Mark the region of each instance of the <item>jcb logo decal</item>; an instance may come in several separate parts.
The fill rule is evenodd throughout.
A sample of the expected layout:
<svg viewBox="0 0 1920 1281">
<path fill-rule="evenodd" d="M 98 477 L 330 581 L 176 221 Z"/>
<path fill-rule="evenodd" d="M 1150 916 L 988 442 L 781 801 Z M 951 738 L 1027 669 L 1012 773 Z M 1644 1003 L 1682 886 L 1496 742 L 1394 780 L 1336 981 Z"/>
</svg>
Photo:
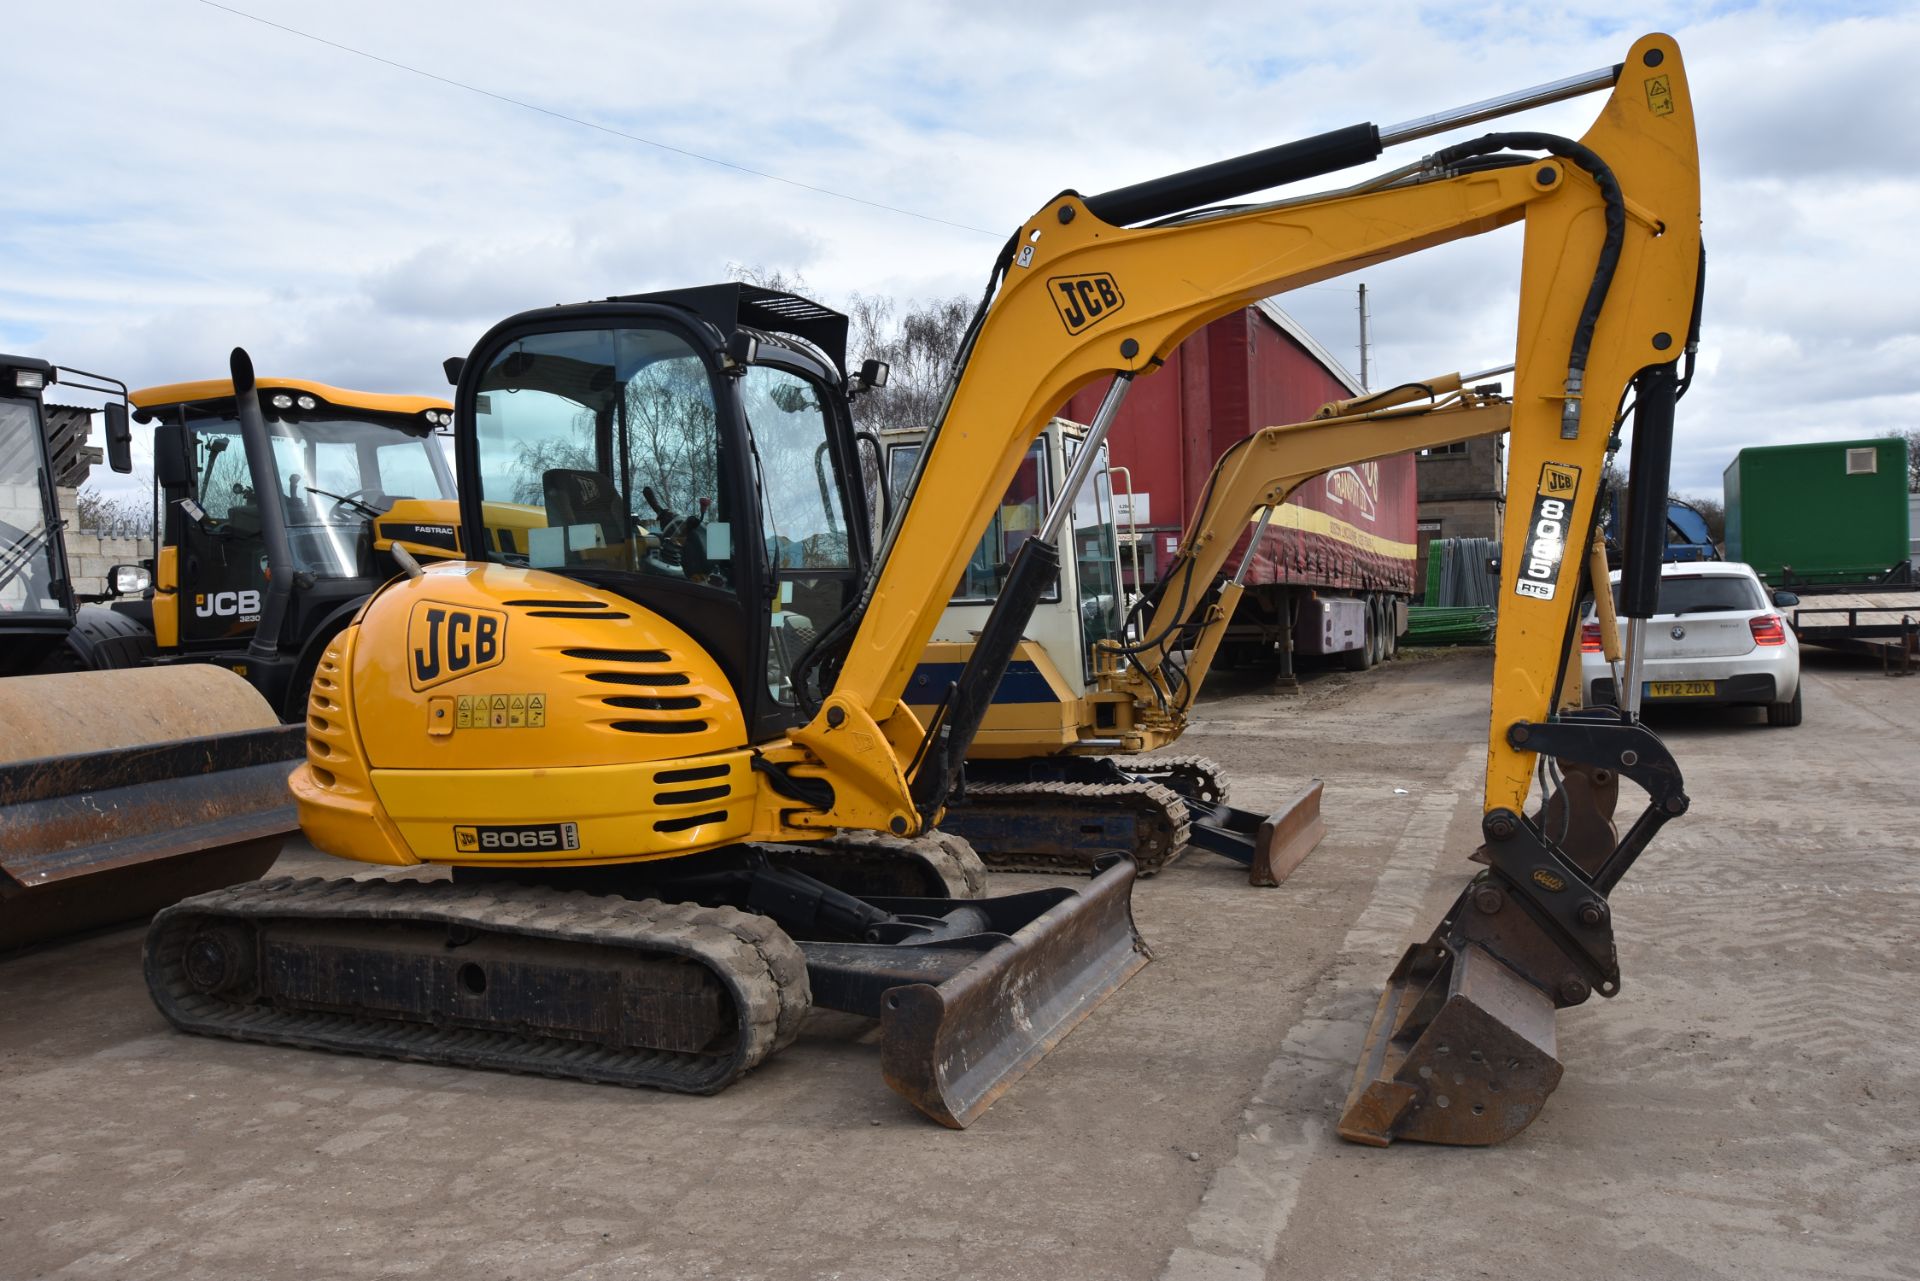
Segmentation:
<svg viewBox="0 0 1920 1281">
<path fill-rule="evenodd" d="M 195 615 L 200 618 L 223 617 L 239 617 L 243 621 L 258 621 L 258 616 L 261 611 L 261 593 L 257 590 L 245 590 L 196 595 Z"/>
<path fill-rule="evenodd" d="M 503 660 L 506 615 L 494 611 L 458 608 L 432 602 L 421 602 L 415 605 L 409 619 L 409 674 L 413 689 L 422 690 L 496 665 Z"/>
<path fill-rule="evenodd" d="M 1543 464 L 1527 531 L 1515 590 L 1518 595 L 1541 600 L 1553 600 L 1570 533 L 1568 528 L 1577 495 L 1580 473 L 1579 467 L 1550 463 Z"/>
<path fill-rule="evenodd" d="M 1052 299 L 1069 333 L 1075 335 L 1124 306 L 1124 299 L 1113 276 L 1105 272 L 1078 276 L 1051 278 L 1048 283 Z"/>
</svg>

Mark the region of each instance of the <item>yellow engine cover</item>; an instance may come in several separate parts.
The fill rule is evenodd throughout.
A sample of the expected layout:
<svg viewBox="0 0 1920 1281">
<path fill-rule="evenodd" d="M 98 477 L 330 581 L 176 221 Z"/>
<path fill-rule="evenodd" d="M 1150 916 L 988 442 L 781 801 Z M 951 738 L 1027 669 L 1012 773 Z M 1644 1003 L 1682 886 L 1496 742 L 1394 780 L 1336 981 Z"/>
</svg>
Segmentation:
<svg viewBox="0 0 1920 1281">
<path fill-rule="evenodd" d="M 330 647 L 316 677 L 309 709 L 309 757 L 292 781 L 303 827 L 316 846 L 335 855 L 374 863 L 588 864 L 672 856 L 742 838 L 753 828 L 755 789 L 743 718 L 730 685 L 713 659 L 679 627 L 621 597 L 540 570 L 446 561 L 383 589 Z"/>
</svg>

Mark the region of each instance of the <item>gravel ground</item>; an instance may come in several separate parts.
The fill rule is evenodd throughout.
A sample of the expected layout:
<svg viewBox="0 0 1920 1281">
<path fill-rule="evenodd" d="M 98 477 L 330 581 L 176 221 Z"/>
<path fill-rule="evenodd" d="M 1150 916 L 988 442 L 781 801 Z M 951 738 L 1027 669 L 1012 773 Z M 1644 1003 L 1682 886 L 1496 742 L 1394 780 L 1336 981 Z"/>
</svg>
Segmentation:
<svg viewBox="0 0 1920 1281">
<path fill-rule="evenodd" d="M 1805 725 L 1769 730 L 1745 712 L 1672 714 L 1655 721 L 1685 768 L 1694 810 L 1667 829 L 1614 897 L 1624 992 L 1561 1015 L 1564 1082 L 1532 1129 L 1496 1150 L 1347 1147 L 1331 1129 L 1381 983 L 1405 942 L 1426 932 L 1472 869 L 1491 663 L 1483 651 L 1417 654 L 1362 676 L 1324 675 L 1287 697 L 1242 674 L 1223 673 L 1182 746 L 1228 766 L 1240 805 L 1274 804 L 1309 777 L 1324 778 L 1328 839 L 1282 888 L 1252 891 L 1228 863 L 1197 853 L 1137 889 L 1134 910 L 1157 958 L 965 1133 L 924 1121 L 881 1083 L 872 1024 L 816 1013 L 799 1043 L 717 1098 L 688 1098 L 220 1042 L 173 1034 L 150 1006 L 138 970 L 141 930 L 121 929 L 0 961 L 0 1277 L 630 1278 L 1821 1277 L 1920 1278 L 1919 846 L 1910 789 L 1920 769 L 1920 682 L 1810 656 Z M 339 864 L 295 849 L 279 870 L 338 873 Z M 1031 887 L 1043 878 L 996 877 L 996 892 Z"/>
</svg>

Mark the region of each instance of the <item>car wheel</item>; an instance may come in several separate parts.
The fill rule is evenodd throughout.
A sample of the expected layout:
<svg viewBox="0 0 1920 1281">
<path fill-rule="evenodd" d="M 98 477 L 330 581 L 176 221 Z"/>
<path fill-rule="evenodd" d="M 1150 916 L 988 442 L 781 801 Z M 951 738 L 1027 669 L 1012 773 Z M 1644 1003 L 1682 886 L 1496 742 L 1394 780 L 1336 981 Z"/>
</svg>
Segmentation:
<svg viewBox="0 0 1920 1281">
<path fill-rule="evenodd" d="M 1767 722 L 1769 726 L 1784 727 L 1798 726 L 1802 723 L 1803 709 L 1803 687 L 1797 687 L 1791 702 L 1774 703 L 1767 706 Z"/>
</svg>

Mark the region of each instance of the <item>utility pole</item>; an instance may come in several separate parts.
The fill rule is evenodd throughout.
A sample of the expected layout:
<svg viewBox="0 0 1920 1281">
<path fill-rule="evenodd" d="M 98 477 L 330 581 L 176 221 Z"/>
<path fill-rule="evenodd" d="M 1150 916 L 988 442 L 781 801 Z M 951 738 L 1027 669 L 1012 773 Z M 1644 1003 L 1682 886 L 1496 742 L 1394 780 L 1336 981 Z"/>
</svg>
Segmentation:
<svg viewBox="0 0 1920 1281">
<path fill-rule="evenodd" d="M 1370 390 L 1369 375 L 1369 349 L 1367 295 L 1367 286 L 1362 282 L 1358 287 L 1360 381 L 1363 392 Z"/>
</svg>

